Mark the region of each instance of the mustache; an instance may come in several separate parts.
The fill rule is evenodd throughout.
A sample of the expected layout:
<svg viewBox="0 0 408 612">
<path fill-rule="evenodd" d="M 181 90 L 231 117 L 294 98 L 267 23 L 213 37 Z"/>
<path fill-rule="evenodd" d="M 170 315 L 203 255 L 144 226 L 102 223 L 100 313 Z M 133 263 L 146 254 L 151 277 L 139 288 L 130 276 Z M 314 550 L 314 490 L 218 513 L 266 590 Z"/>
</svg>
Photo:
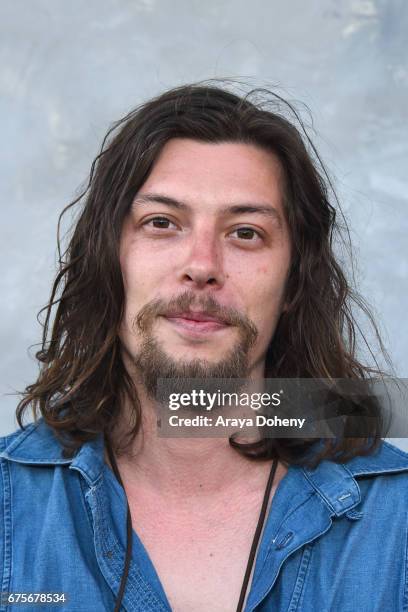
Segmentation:
<svg viewBox="0 0 408 612">
<path fill-rule="evenodd" d="M 198 307 L 204 311 L 207 315 L 220 318 L 229 325 L 239 327 L 246 337 L 249 345 L 253 344 L 258 336 L 258 331 L 254 323 L 245 315 L 234 309 L 219 304 L 213 297 L 209 295 L 198 298 L 195 294 L 188 290 L 168 301 L 158 298 L 151 301 L 144 305 L 134 319 L 132 326 L 135 330 L 145 333 L 149 331 L 156 317 L 161 316 L 177 311 L 187 311 L 193 306 Z"/>
</svg>

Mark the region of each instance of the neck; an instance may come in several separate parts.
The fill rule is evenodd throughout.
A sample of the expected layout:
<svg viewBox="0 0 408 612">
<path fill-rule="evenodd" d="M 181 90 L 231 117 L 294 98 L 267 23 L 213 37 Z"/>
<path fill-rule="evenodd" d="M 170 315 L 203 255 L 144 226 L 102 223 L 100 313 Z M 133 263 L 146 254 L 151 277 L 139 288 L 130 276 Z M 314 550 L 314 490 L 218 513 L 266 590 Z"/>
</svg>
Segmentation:
<svg viewBox="0 0 408 612">
<path fill-rule="evenodd" d="M 230 446 L 228 438 L 174 438 L 158 437 L 156 403 L 147 394 L 143 386 L 135 383 L 140 402 L 142 419 L 140 430 L 125 452 L 116 457 L 121 476 L 128 489 L 142 486 L 150 490 L 151 494 L 156 494 L 169 500 L 179 500 L 204 493 L 208 496 L 227 495 L 230 490 L 235 490 L 240 483 L 244 483 L 246 490 L 257 490 L 265 484 L 272 461 L 256 461 L 249 459 Z M 115 440 L 119 440 L 130 428 L 132 408 L 129 402 L 122 406 L 120 422 L 112 434 L 114 449 Z M 278 464 L 275 479 L 275 487 L 287 471 L 283 464 Z"/>
</svg>

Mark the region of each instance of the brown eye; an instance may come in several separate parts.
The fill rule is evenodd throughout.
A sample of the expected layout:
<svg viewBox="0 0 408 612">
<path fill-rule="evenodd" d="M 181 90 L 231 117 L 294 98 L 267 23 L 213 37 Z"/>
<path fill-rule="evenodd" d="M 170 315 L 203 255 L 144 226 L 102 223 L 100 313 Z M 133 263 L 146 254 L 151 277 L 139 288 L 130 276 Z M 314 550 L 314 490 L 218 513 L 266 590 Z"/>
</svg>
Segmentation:
<svg viewBox="0 0 408 612">
<path fill-rule="evenodd" d="M 242 227 L 244 228 L 239 228 L 235 231 L 237 235 L 240 239 L 252 241 L 255 238 L 260 238 L 260 234 L 253 229 L 248 227 Z"/>
<path fill-rule="evenodd" d="M 165 217 L 155 217 L 145 222 L 144 225 L 148 225 L 155 228 L 160 229 L 168 229 L 171 223 L 171 221 Z"/>
</svg>

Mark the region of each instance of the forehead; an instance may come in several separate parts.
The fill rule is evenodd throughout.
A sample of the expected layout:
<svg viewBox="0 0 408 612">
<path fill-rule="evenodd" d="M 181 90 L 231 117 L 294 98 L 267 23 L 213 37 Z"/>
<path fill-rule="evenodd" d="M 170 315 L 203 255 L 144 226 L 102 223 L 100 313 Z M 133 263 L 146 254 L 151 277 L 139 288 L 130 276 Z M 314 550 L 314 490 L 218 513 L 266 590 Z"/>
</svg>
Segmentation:
<svg viewBox="0 0 408 612">
<path fill-rule="evenodd" d="M 251 144 L 222 142 L 223 143 L 210 143 L 178 138 L 166 143 L 156 161 L 149 176 L 138 193 L 142 194 L 153 190 L 163 192 L 167 195 L 193 202 L 197 199 L 208 204 L 222 204 L 227 200 L 232 202 L 240 200 L 249 201 L 253 200 L 266 203 L 271 202 L 275 206 L 281 206 L 283 174 L 279 160 L 273 153 Z"/>
</svg>

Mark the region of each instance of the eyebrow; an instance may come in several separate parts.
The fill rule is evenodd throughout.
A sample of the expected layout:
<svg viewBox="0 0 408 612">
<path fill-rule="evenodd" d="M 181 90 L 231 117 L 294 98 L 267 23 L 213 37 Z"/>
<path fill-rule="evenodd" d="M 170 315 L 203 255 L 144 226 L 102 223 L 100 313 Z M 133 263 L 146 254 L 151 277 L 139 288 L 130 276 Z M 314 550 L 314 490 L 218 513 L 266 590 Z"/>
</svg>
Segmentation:
<svg viewBox="0 0 408 612">
<path fill-rule="evenodd" d="M 228 205 L 219 210 L 223 214 L 237 214 L 254 213 L 261 214 L 270 218 L 275 221 L 280 228 L 282 227 L 282 221 L 281 216 L 277 209 L 272 206 L 256 203 L 242 203 L 240 204 Z M 132 204 L 160 203 L 180 210 L 190 210 L 190 206 L 184 202 L 174 198 L 160 194 L 153 193 L 148 193 L 135 197 Z"/>
</svg>

